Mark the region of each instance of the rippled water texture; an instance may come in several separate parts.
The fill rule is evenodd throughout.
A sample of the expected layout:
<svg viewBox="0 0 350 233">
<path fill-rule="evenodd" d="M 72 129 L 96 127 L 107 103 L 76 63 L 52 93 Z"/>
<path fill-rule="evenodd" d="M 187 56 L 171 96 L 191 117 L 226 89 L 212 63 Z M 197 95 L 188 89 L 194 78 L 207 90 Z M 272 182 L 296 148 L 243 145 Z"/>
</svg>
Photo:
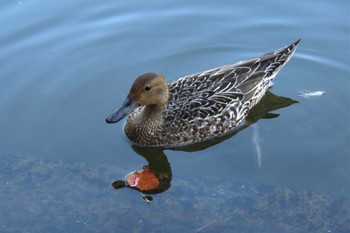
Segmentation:
<svg viewBox="0 0 350 233">
<path fill-rule="evenodd" d="M 82 1 L 2 0 L 0 4 L 0 158 L 0 232 L 346 232 L 350 232 L 350 111 L 350 6 L 348 1 L 264 1 L 250 0 L 242 2 L 227 1 Z M 162 73 L 170 81 L 182 76 L 261 55 L 289 44 L 299 38 L 303 38 L 293 57 L 277 76 L 266 100 L 250 115 L 250 125 L 225 139 L 182 150 L 149 151 L 132 146 L 123 133 L 123 122 L 108 126 L 104 120 L 109 113 L 121 105 L 134 79 L 143 72 L 154 71 Z M 142 195 L 137 190 L 128 188 L 114 189 L 111 183 L 122 180 L 132 171 L 141 171 L 144 164 L 155 172 L 161 185 L 152 193 Z M 146 203 L 146 196 L 153 198 L 152 202 Z"/>
</svg>

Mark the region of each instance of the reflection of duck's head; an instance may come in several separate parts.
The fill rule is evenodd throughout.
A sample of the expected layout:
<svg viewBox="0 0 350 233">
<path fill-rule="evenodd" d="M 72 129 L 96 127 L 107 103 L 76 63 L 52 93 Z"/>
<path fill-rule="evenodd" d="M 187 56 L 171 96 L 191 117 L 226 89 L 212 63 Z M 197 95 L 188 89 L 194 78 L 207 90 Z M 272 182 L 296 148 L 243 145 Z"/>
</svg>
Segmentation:
<svg viewBox="0 0 350 233">
<path fill-rule="evenodd" d="M 126 176 L 125 180 L 118 180 L 113 182 L 112 186 L 117 189 L 121 188 L 126 187 L 134 189 L 138 191 L 142 194 L 144 199 L 148 202 L 152 201 L 154 199 L 150 196 L 146 196 L 143 194 L 156 194 L 161 193 L 165 191 L 170 187 L 172 176 L 171 174 L 167 174 L 165 173 L 152 171 L 148 166 L 142 166 L 144 167 L 140 170 L 132 172 Z"/>
<path fill-rule="evenodd" d="M 127 174 L 126 181 L 127 185 L 138 190 L 142 192 L 147 192 L 155 190 L 159 188 L 160 184 L 160 182 L 158 178 L 155 173 L 150 170 L 148 166 L 144 166 L 141 170 L 133 172 L 128 175 Z"/>
<path fill-rule="evenodd" d="M 118 189 L 118 188 L 127 187 L 135 189 L 145 194 L 155 194 L 160 193 L 166 191 L 170 187 L 171 179 L 171 174 L 166 174 L 153 171 L 147 166 L 145 165 L 140 170 L 132 172 L 128 174 L 123 182 L 119 181 L 115 181 L 112 186 Z"/>
<path fill-rule="evenodd" d="M 166 156 L 162 150 L 155 150 L 142 148 L 133 146 L 133 150 L 146 159 L 149 164 L 142 167 L 142 169 L 129 173 L 124 180 L 119 180 L 115 181 L 112 185 L 114 188 L 119 189 L 125 187 L 131 188 L 136 190 L 140 192 L 143 196 L 146 201 L 150 201 L 153 199 L 149 196 L 145 196 L 144 194 L 156 194 L 164 192 L 170 188 L 172 179 L 172 175 L 171 168 Z"/>
</svg>

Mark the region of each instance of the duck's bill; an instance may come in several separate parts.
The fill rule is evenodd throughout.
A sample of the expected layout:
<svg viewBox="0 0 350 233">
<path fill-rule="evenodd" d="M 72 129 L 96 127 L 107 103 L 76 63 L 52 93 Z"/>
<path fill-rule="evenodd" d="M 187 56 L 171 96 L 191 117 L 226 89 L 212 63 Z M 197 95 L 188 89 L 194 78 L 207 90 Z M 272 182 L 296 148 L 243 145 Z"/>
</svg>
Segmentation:
<svg viewBox="0 0 350 233">
<path fill-rule="evenodd" d="M 139 106 L 138 104 L 134 103 L 131 96 L 128 96 L 124 102 L 122 107 L 111 114 L 106 118 L 106 122 L 109 123 L 116 123 L 128 115 Z"/>
</svg>

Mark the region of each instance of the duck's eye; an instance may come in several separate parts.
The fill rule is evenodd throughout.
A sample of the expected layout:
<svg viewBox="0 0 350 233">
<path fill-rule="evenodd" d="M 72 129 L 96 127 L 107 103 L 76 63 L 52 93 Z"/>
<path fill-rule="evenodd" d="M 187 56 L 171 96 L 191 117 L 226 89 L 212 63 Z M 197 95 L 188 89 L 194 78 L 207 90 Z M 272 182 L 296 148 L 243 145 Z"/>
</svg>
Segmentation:
<svg viewBox="0 0 350 233">
<path fill-rule="evenodd" d="M 145 91 L 149 91 L 151 88 L 151 86 L 146 86 L 145 89 Z"/>
</svg>

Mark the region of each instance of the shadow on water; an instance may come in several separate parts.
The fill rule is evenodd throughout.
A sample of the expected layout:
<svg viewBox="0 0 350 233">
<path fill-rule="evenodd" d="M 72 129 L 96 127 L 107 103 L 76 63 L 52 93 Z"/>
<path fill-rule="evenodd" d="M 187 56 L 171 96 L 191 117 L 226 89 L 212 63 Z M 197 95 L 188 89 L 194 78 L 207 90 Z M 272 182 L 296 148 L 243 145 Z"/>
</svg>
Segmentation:
<svg viewBox="0 0 350 233">
<path fill-rule="evenodd" d="M 139 191 L 144 199 L 149 203 L 154 199 L 149 194 L 156 194 L 164 192 L 170 188 L 172 179 L 172 172 L 171 167 L 163 148 L 144 148 L 134 145 L 132 145 L 133 150 L 139 155 L 145 158 L 148 164 L 142 166 L 142 169 L 129 173 L 124 180 L 118 180 L 113 183 L 112 186 L 117 189 L 127 187 Z M 199 151 L 215 145 L 232 137 L 242 130 L 257 122 L 260 119 L 270 119 L 278 117 L 280 114 L 271 113 L 271 111 L 287 107 L 298 102 L 289 98 L 288 98 L 275 95 L 268 91 L 258 104 L 251 110 L 244 123 L 237 128 L 222 137 L 199 143 L 183 147 L 172 148 L 172 150 L 189 151 L 187 152 Z"/>
</svg>

